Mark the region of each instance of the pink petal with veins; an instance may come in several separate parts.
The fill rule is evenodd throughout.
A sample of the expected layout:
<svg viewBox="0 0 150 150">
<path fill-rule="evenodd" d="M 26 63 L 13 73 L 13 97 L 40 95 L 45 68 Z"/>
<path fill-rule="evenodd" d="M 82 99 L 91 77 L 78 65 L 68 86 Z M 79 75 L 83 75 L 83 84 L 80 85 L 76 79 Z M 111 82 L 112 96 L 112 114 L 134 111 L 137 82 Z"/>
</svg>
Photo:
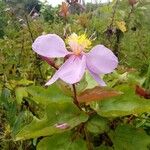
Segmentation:
<svg viewBox="0 0 150 150">
<path fill-rule="evenodd" d="M 84 55 L 81 56 L 71 55 L 66 61 L 59 69 L 54 75 L 45 85 L 49 85 L 53 83 L 58 79 L 59 79 L 59 78 L 67 83 L 72 84 L 79 82 L 83 76 L 85 71 L 86 65 L 86 56 Z"/>
</svg>

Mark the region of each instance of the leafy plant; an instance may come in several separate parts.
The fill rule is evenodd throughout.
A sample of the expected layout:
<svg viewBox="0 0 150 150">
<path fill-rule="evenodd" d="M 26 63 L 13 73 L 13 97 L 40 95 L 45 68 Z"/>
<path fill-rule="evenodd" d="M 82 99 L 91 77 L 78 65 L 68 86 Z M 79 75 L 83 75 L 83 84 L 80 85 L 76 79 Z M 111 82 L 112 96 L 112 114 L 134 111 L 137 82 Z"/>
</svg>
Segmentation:
<svg viewBox="0 0 150 150">
<path fill-rule="evenodd" d="M 139 0 L 138 2 L 117 0 L 104 4 L 87 4 L 83 13 L 77 11 L 78 5 L 77 3 L 65 8 L 67 18 L 60 16 L 59 7 L 54 8 L 45 3 L 38 4 L 38 1 L 26 1 L 0 2 L 0 58 L 1 60 L 0 73 L 0 148 L 5 150 L 14 149 L 31 150 L 29 149 L 46 150 L 74 150 L 78 149 L 85 150 L 149 150 L 150 148 L 150 86 L 150 78 L 149 74 L 150 70 L 149 53 L 150 42 L 149 29 L 149 16 L 150 4 L 148 0 Z M 96 81 L 86 72 L 80 82 L 73 84 L 68 84 L 59 79 L 52 85 L 48 87 L 43 86 L 47 80 L 53 76 L 54 72 L 67 60 L 70 55 L 63 58 L 46 58 L 35 54 L 32 50 L 32 44 L 38 36 L 53 33 L 59 35 L 65 42 L 67 49 L 70 48 L 66 39 L 73 32 L 78 33 L 82 42 L 87 38 L 92 42 L 88 50 L 97 44 L 102 44 L 109 48 L 118 56 L 119 62 L 118 68 L 112 73 L 101 77 L 106 83 L 108 87 L 100 87 Z M 29 14 L 33 6 L 37 5 L 39 13 L 39 17 L 33 19 Z M 75 10 L 72 14 L 69 9 Z M 73 72 L 76 73 L 77 69 Z"/>
</svg>

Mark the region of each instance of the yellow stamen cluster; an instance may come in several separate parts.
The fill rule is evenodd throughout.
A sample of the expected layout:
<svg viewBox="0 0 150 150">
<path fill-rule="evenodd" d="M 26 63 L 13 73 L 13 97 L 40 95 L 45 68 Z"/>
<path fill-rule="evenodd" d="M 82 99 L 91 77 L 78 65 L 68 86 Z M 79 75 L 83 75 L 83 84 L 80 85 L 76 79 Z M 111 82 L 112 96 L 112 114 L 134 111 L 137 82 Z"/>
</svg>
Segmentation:
<svg viewBox="0 0 150 150">
<path fill-rule="evenodd" d="M 75 42 L 81 46 L 84 48 L 82 49 L 86 49 L 90 47 L 91 46 L 91 42 L 87 37 L 85 34 L 83 34 L 79 36 L 76 34 L 74 33 L 70 35 L 67 39 L 67 43 L 74 42 Z"/>
</svg>

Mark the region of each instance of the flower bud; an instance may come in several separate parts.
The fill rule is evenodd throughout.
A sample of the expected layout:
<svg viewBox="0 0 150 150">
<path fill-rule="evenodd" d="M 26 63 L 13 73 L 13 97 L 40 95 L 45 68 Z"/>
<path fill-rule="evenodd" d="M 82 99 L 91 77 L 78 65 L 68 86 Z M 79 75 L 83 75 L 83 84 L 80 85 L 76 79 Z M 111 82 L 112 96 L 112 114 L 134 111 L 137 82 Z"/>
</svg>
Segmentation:
<svg viewBox="0 0 150 150">
<path fill-rule="evenodd" d="M 70 127 L 67 123 L 62 123 L 64 124 L 55 124 L 55 127 L 61 129 L 66 129 Z"/>
</svg>

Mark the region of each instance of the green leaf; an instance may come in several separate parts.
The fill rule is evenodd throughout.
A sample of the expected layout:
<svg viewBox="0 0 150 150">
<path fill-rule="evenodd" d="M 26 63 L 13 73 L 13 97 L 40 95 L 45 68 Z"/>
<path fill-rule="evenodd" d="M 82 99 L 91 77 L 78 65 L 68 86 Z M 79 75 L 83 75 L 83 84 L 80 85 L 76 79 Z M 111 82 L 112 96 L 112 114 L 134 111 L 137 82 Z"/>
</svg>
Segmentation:
<svg viewBox="0 0 150 150">
<path fill-rule="evenodd" d="M 27 97 L 28 95 L 28 94 L 25 87 L 19 87 L 15 89 L 16 99 L 17 103 L 20 104 L 22 103 L 23 97 Z"/>
<path fill-rule="evenodd" d="M 63 93 L 65 93 L 65 95 L 69 96 L 73 96 L 72 87 L 72 85 L 67 84 L 67 83 L 61 80 L 57 80 L 56 83 L 59 88 L 60 88 Z"/>
<path fill-rule="evenodd" d="M 30 123 L 32 121 L 33 117 L 32 113 L 29 111 L 21 111 L 16 118 L 14 124 L 13 123 L 12 134 L 13 138 L 18 132 L 19 131 L 26 125 Z"/>
<path fill-rule="evenodd" d="M 66 94 L 64 95 L 73 96 L 74 95 L 73 90 L 73 89 L 72 85 L 68 84 L 61 80 L 58 80 L 57 83 L 58 87 L 62 89 L 60 90 L 64 93 Z M 85 76 L 84 76 L 81 81 L 77 84 L 76 85 L 76 90 L 77 94 L 79 94 L 85 90 L 87 86 L 87 82 Z"/>
<path fill-rule="evenodd" d="M 19 85 L 26 86 L 34 83 L 34 82 L 26 79 L 22 79 L 18 81 L 17 80 L 17 85 Z"/>
<path fill-rule="evenodd" d="M 40 86 L 33 86 L 27 87 L 27 91 L 30 95 L 34 96 L 32 98 L 36 103 L 43 104 L 47 105 L 47 103 L 56 102 L 70 102 L 72 101 L 72 97 L 65 95 L 56 84 L 54 84 L 48 87 L 49 88 L 44 88 Z"/>
<path fill-rule="evenodd" d="M 66 133 L 58 134 L 54 135 L 50 137 L 47 137 L 41 140 L 37 146 L 37 150 L 87 150 L 86 142 L 82 139 L 81 138 L 75 139 L 73 141 L 73 135 L 69 132 L 64 132 Z"/>
<path fill-rule="evenodd" d="M 115 132 L 114 132 L 110 135 L 112 142 L 113 140 L 113 145 L 115 150 L 137 150 L 135 149 L 140 150 L 148 150 L 148 145 L 150 145 L 150 136 L 147 135 L 143 129 L 137 129 L 132 127 L 128 125 L 121 125 L 116 128 Z"/>
<path fill-rule="evenodd" d="M 65 102 L 67 103 L 50 103 L 46 106 L 45 110 L 45 114 L 42 118 L 38 119 L 39 118 L 34 117 L 33 121 L 28 125 L 22 128 L 22 129 L 16 136 L 16 140 L 22 140 L 44 136 L 51 135 L 69 130 L 82 123 L 83 122 L 87 121 L 88 117 L 84 112 L 79 110 L 73 103 L 69 103 Z M 68 126 L 64 129 L 58 128 L 57 125 L 63 125 L 61 124 L 65 124 Z"/>
<path fill-rule="evenodd" d="M 100 101 L 91 103 L 91 107 L 100 115 L 106 117 L 119 117 L 128 115 L 133 114 L 140 114 L 146 112 L 150 112 L 150 101 L 147 100 L 136 95 L 134 89 L 131 89 L 133 88 L 128 86 L 124 86 L 117 89 L 121 90 L 124 94 L 121 95 L 116 97 L 108 98 L 108 99 L 104 101 Z"/>
<path fill-rule="evenodd" d="M 10 90 L 7 89 L 7 88 L 3 88 L 5 89 L 2 89 L 0 100 L 0 104 L 1 102 L 4 106 L 4 107 L 8 108 L 8 99 L 10 98 L 11 94 Z"/>
<path fill-rule="evenodd" d="M 99 134 L 104 132 L 108 130 L 108 121 L 105 119 L 97 115 L 95 116 L 94 116 L 88 121 L 87 125 L 87 129 L 88 131 L 96 134 L 96 133 Z"/>
<path fill-rule="evenodd" d="M 77 94 L 80 94 L 82 92 L 86 89 L 88 84 L 86 80 L 86 74 L 82 79 L 76 86 Z"/>
<path fill-rule="evenodd" d="M 7 121 L 11 127 L 12 127 L 14 123 L 16 118 L 17 108 L 16 104 L 14 100 L 14 99 L 11 98 L 11 94 L 10 90 L 9 90 L 6 88 L 5 87 L 2 91 L 0 99 L 1 99 L 0 101 L 1 101 L 4 107 L 5 112 L 5 116 L 7 120 Z"/>
<path fill-rule="evenodd" d="M 11 80 L 6 84 L 8 88 L 13 90 L 15 87 L 20 86 L 27 86 L 33 84 L 33 81 L 31 81 L 26 79 L 23 79 L 19 80 Z"/>
<path fill-rule="evenodd" d="M 106 145 L 102 145 L 93 149 L 96 150 L 113 150 L 113 148 L 112 147 L 104 146 Z"/>
<path fill-rule="evenodd" d="M 87 82 L 87 86 L 86 89 L 90 89 L 96 87 L 94 86 L 98 86 L 98 84 L 92 77 L 88 72 L 86 72 L 85 77 Z"/>
</svg>

